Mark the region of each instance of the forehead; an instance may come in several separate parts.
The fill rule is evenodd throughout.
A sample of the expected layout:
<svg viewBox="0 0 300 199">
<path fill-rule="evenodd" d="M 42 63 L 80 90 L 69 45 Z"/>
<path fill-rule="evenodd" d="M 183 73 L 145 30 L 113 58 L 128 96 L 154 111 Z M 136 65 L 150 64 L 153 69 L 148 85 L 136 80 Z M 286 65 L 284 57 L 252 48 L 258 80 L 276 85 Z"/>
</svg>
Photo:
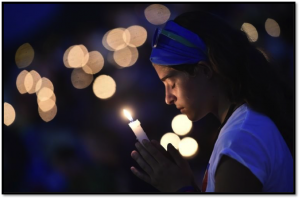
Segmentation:
<svg viewBox="0 0 300 199">
<path fill-rule="evenodd" d="M 168 66 L 164 65 L 153 64 L 153 66 L 155 69 L 157 73 L 160 78 L 165 75 L 173 71 L 177 71 L 176 70 Z"/>
</svg>

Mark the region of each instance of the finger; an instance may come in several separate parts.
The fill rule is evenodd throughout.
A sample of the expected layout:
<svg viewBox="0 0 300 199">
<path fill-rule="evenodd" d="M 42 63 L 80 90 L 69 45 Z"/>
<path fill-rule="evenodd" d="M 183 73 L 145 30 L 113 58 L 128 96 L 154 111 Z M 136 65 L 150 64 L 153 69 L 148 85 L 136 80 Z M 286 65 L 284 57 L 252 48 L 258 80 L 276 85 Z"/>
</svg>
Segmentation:
<svg viewBox="0 0 300 199">
<path fill-rule="evenodd" d="M 153 170 L 158 166 L 158 162 L 152 157 L 152 154 L 149 154 L 149 153 L 145 148 L 140 142 L 137 142 L 135 145 L 138 150 L 140 153 L 140 154 L 146 162 L 150 165 Z"/>
<path fill-rule="evenodd" d="M 167 154 L 167 152 L 165 148 L 161 145 L 160 144 L 159 142 L 155 140 L 151 140 L 151 143 L 155 146 L 156 146 L 159 151 L 164 154 Z"/>
<path fill-rule="evenodd" d="M 153 174 L 153 170 L 152 169 L 144 160 L 139 154 L 139 153 L 135 151 L 134 150 L 131 154 L 132 157 L 145 172 L 150 175 Z"/>
<path fill-rule="evenodd" d="M 146 149 L 154 158 L 157 162 L 161 164 L 165 163 L 166 159 L 167 161 L 168 159 L 167 160 L 165 156 L 164 158 L 164 156 L 156 147 L 155 148 L 153 144 L 147 140 L 145 140 L 144 138 L 143 143 Z"/>
<path fill-rule="evenodd" d="M 139 142 L 138 141 L 135 145 L 138 150 L 140 153 L 140 154 L 147 163 L 152 169 L 153 171 L 156 167 L 157 169 L 158 163 L 152 156 L 145 148 L 145 146 L 144 146 Z"/>
<path fill-rule="evenodd" d="M 154 144 L 154 145 L 164 156 L 168 158 L 173 162 L 174 162 L 173 158 L 171 157 L 170 153 L 168 153 L 164 147 L 157 141 L 155 140 L 151 140 L 151 143 Z"/>
<path fill-rule="evenodd" d="M 138 170 L 134 167 L 131 167 L 131 170 L 133 174 L 142 180 L 150 184 L 151 184 L 151 180 L 150 177 L 145 174 L 144 174 Z"/>
<path fill-rule="evenodd" d="M 170 154 L 174 160 L 177 165 L 180 166 L 184 166 L 186 165 L 186 161 L 185 160 L 179 152 L 180 151 L 176 150 L 174 146 L 170 143 L 167 145 L 167 149 Z"/>
</svg>

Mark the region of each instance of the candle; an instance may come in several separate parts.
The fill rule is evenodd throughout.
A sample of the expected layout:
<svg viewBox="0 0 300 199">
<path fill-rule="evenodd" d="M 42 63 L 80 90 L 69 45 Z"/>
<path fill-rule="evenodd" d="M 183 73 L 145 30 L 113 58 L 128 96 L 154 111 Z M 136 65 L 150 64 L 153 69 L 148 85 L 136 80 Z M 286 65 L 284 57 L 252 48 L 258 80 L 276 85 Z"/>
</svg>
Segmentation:
<svg viewBox="0 0 300 199">
<path fill-rule="evenodd" d="M 142 128 L 140 124 L 139 120 L 137 120 L 133 121 L 133 119 L 131 115 L 128 111 L 124 109 L 123 111 L 125 116 L 130 120 L 130 123 L 128 124 L 134 133 L 138 141 L 143 145 L 142 140 L 147 139 L 145 140 L 149 140 L 146 134 Z"/>
</svg>

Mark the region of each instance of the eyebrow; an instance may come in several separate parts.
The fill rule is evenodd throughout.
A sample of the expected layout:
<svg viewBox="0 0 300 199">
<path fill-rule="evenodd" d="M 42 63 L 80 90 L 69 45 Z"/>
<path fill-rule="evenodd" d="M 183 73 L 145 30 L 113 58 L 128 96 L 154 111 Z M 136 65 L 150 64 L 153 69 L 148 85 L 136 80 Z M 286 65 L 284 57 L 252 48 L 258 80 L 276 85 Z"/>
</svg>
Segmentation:
<svg viewBox="0 0 300 199">
<path fill-rule="evenodd" d="M 167 75 L 162 78 L 161 79 L 162 83 L 163 82 L 167 79 L 171 77 L 175 76 L 176 72 L 175 71 L 171 71 L 171 72 L 167 74 Z"/>
</svg>

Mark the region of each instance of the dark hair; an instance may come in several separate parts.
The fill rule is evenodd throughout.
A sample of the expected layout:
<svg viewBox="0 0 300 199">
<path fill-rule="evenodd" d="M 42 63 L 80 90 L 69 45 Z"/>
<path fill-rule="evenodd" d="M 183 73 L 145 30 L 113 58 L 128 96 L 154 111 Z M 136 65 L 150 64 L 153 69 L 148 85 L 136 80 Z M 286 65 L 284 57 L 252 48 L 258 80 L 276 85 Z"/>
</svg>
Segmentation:
<svg viewBox="0 0 300 199">
<path fill-rule="evenodd" d="M 278 128 L 290 149 L 293 156 L 294 148 L 293 143 L 294 127 L 294 94 L 293 89 L 275 69 L 268 61 L 265 57 L 249 40 L 247 36 L 243 31 L 235 29 L 218 17 L 212 14 L 200 11 L 202 12 L 194 12 L 184 13 L 173 20 L 178 24 L 195 33 L 204 41 L 207 47 L 209 62 L 216 75 L 223 81 L 226 86 L 227 93 L 229 98 L 232 103 L 238 103 L 243 102 L 247 103 L 249 107 L 256 111 L 266 115 L 271 118 Z M 187 72 L 192 75 L 196 64 L 185 66 L 169 66 L 175 69 Z"/>
</svg>

